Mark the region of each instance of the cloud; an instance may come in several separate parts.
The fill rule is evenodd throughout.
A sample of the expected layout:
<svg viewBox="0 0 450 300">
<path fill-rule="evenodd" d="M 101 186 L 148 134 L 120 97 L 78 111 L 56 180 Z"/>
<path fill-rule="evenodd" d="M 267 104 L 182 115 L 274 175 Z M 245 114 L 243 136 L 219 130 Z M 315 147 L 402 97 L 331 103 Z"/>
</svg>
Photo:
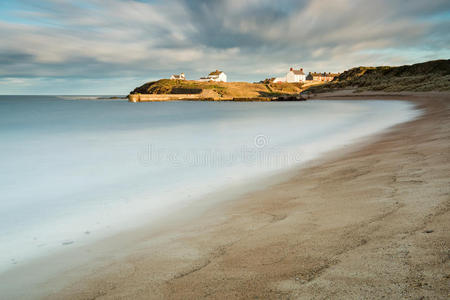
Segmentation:
<svg viewBox="0 0 450 300">
<path fill-rule="evenodd" d="M 173 72 L 184 71 L 193 79 L 213 69 L 223 68 L 233 80 L 254 80 L 276 75 L 292 65 L 302 65 L 305 69 L 313 71 L 339 71 L 355 65 L 392 64 L 413 63 L 427 59 L 448 58 L 450 41 L 448 30 L 450 21 L 450 5 L 448 1 L 434 0 L 425 2 L 417 0 L 390 1 L 348 0 L 285 0 L 281 1 L 263 0 L 161 0 L 147 1 L 119 0 L 41 1 L 19 0 L 7 6 L 0 15 L 0 78 L 69 78 L 79 80 L 86 78 L 96 79 L 125 77 L 146 79 L 167 76 Z"/>
</svg>

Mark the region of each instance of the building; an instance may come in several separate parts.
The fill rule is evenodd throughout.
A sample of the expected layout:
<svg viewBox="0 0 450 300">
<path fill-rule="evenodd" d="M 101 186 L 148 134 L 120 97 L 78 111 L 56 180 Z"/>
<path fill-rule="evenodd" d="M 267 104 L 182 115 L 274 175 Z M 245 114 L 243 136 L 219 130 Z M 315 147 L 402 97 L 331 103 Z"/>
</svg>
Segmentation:
<svg viewBox="0 0 450 300">
<path fill-rule="evenodd" d="M 222 71 L 216 70 L 212 72 L 206 77 L 202 77 L 197 81 L 210 81 L 223 82 L 227 82 L 227 75 Z"/>
<path fill-rule="evenodd" d="M 286 82 L 290 83 L 299 82 L 303 82 L 306 80 L 306 76 L 304 72 L 303 73 L 303 68 L 298 69 L 300 70 L 295 70 L 292 68 L 289 69 L 291 70 L 287 73 L 286 78 Z"/>
<path fill-rule="evenodd" d="M 201 78 L 196 81 L 203 82 L 207 82 L 211 80 L 207 77 L 199 77 Z"/>
<path fill-rule="evenodd" d="M 322 73 L 318 73 L 314 72 L 312 73 L 310 72 L 306 78 L 306 80 L 323 81 L 331 81 L 336 77 L 340 75 L 340 73 L 325 73 L 327 72 Z"/>
<path fill-rule="evenodd" d="M 175 74 L 170 77 L 171 80 L 185 80 L 185 75 L 186 74 L 182 73 L 179 75 L 175 75 Z"/>
<path fill-rule="evenodd" d="M 290 68 L 289 72 L 283 77 L 279 77 L 275 78 L 274 82 L 286 82 L 290 83 L 303 82 L 306 80 L 306 76 L 304 72 L 303 73 L 303 68 L 301 68 L 298 70 L 296 70 L 292 68 Z"/>
</svg>

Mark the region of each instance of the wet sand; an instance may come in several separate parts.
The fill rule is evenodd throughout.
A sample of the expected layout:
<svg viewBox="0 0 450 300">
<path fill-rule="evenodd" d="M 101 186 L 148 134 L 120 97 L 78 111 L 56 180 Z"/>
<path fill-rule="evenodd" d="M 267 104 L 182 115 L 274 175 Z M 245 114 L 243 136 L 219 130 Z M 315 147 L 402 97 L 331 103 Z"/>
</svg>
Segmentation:
<svg viewBox="0 0 450 300">
<path fill-rule="evenodd" d="M 398 99 L 413 102 L 424 113 L 418 119 L 398 125 L 365 141 L 329 154 L 300 169 L 290 172 L 282 182 L 264 185 L 260 189 L 210 207 L 191 220 L 157 233 L 142 229 L 132 247 L 113 249 L 117 255 L 104 256 L 102 264 L 97 267 L 72 270 L 62 282 L 46 282 L 47 299 L 190 299 L 209 298 L 308 299 L 415 298 L 448 298 L 450 291 L 450 94 L 432 93 L 387 95 L 378 93 L 352 94 L 342 93 L 321 95 L 319 99 Z M 118 235 L 116 239 L 130 237 Z"/>
</svg>

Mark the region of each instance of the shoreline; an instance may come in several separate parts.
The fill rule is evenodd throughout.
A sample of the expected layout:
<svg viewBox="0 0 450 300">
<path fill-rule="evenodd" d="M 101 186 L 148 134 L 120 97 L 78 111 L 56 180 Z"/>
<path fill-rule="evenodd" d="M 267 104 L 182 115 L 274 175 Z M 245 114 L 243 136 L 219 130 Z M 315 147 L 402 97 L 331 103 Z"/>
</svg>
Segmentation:
<svg viewBox="0 0 450 300">
<path fill-rule="evenodd" d="M 428 103 L 409 95 L 333 95 L 328 99 L 359 97 L 367 99 L 385 98 L 411 101 L 426 113 L 416 120 L 396 125 L 388 130 L 370 137 L 365 141 L 314 160 L 284 174 L 283 180 L 275 182 L 245 194 L 237 193 L 233 200 L 225 202 L 215 201 L 198 215 L 198 220 L 180 229 L 172 228 L 172 232 L 151 233 L 143 229 L 135 237 L 127 237 L 130 241 L 139 240 L 139 244 L 132 252 L 104 259 L 101 266 L 92 267 L 86 280 L 78 280 L 76 276 L 87 270 L 72 270 L 71 277 L 60 282 L 60 286 L 68 285 L 63 290 L 54 290 L 53 282 L 49 282 L 45 291 L 53 298 L 85 299 L 99 296 L 116 297 L 146 298 L 153 294 L 155 298 L 168 297 L 244 297 L 258 296 L 267 298 L 305 295 L 323 297 L 330 296 L 337 289 L 324 283 L 322 278 L 343 264 L 348 253 L 373 244 L 372 235 L 379 234 L 370 227 L 383 226 L 382 221 L 395 215 L 406 208 L 414 210 L 408 203 L 393 202 L 392 189 L 399 191 L 404 187 L 398 181 L 392 182 L 392 174 L 379 174 L 379 168 L 367 164 L 367 158 L 376 165 L 383 164 L 383 155 L 393 155 L 388 152 L 393 135 L 404 137 L 414 124 L 422 122 L 436 123 L 429 118 L 437 113 L 449 129 L 448 116 L 449 98 L 447 94 L 437 103 Z M 362 187 L 351 185 L 352 181 L 373 174 L 371 180 Z M 339 287 L 340 296 L 348 296 L 357 292 L 343 283 Z M 355 194 L 369 201 L 369 206 L 375 210 L 367 212 L 364 205 Z M 448 171 L 448 154 L 446 154 L 441 167 Z M 315 295 L 314 289 L 320 286 L 325 291 Z M 349 185 L 345 190 L 336 190 L 339 184 Z M 360 296 L 373 295 L 365 283 L 367 294 L 356 294 Z M 438 104 L 445 108 L 443 112 L 435 112 Z M 383 201 L 377 201 L 376 192 L 381 192 Z M 350 197 L 352 205 L 341 202 Z M 328 100 L 326 95 L 319 95 L 318 99 Z M 448 198 L 448 188 L 440 186 L 446 192 Z M 371 157 L 378 154 L 382 157 L 376 159 Z M 420 179 L 413 179 L 413 184 L 418 183 Z M 395 164 L 399 157 L 390 160 Z M 103 245 L 106 252 L 109 245 Z M 448 205 L 444 213 L 448 215 Z M 363 223 L 363 229 L 357 229 Z"/>
<path fill-rule="evenodd" d="M 127 97 L 129 103 L 152 102 L 157 102 L 180 101 L 200 101 L 223 102 L 221 101 L 230 102 L 270 102 L 293 101 L 306 101 L 307 99 L 300 95 L 284 95 L 269 97 L 244 97 L 220 98 L 206 97 L 201 94 L 129 94 Z"/>
</svg>

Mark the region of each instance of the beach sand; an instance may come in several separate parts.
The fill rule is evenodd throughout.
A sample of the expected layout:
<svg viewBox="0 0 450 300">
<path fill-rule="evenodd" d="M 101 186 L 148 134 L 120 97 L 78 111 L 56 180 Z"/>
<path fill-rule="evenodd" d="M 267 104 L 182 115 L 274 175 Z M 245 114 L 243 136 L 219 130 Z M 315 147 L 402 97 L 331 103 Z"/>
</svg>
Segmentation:
<svg viewBox="0 0 450 300">
<path fill-rule="evenodd" d="M 424 113 L 418 119 L 395 126 L 365 141 L 328 154 L 300 169 L 290 172 L 282 182 L 263 185 L 260 189 L 210 207 L 181 226 L 174 226 L 158 233 L 141 231 L 139 239 L 132 247 L 113 249 L 118 255 L 104 257 L 105 263 L 88 271 L 73 270 L 75 275 L 68 273 L 61 288 L 50 281 L 46 283 L 46 290 L 55 289 L 45 297 L 52 299 L 195 299 L 203 298 L 308 299 L 415 298 L 437 298 L 448 299 L 450 292 L 450 94 L 436 93 L 397 94 L 393 95 L 376 93 L 352 94 L 342 93 L 320 95 L 320 99 L 396 99 L 411 101 Z"/>
</svg>

